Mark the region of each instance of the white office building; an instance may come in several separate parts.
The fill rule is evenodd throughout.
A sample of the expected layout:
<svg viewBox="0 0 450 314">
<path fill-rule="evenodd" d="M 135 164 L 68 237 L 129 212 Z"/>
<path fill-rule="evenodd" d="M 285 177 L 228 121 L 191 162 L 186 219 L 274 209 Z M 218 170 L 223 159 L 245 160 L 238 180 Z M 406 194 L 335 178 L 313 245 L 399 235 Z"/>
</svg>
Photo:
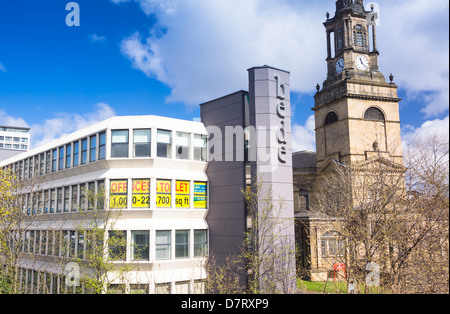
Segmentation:
<svg viewBox="0 0 450 314">
<path fill-rule="evenodd" d="M 31 216 L 38 214 L 35 222 L 27 229 L 22 252 L 34 257 L 21 259 L 21 281 L 25 293 L 67 293 L 61 261 L 70 262 L 71 257 L 83 258 L 86 246 L 82 232 L 77 231 L 81 213 L 88 213 L 93 210 L 86 193 L 106 190 L 109 201 L 104 207 L 121 212 L 108 234 L 123 238 L 127 243 L 109 250 L 109 254 L 116 254 L 115 258 L 108 256 L 116 265 L 132 264 L 135 269 L 125 283 L 113 280 L 107 288 L 114 289 L 138 290 L 147 293 L 201 293 L 205 277 L 204 256 L 208 250 L 208 227 L 206 221 L 208 209 L 208 180 L 206 174 L 206 129 L 202 123 L 152 116 L 130 116 L 126 117 L 114 117 L 71 134 L 47 144 L 0 162 L 0 168 L 9 168 L 26 183 L 28 189 L 24 190 L 23 197 L 28 204 L 24 210 Z"/>
<path fill-rule="evenodd" d="M 26 128 L 6 126 L 0 126 L 0 161 L 29 150 L 30 140 L 30 129 Z"/>
</svg>

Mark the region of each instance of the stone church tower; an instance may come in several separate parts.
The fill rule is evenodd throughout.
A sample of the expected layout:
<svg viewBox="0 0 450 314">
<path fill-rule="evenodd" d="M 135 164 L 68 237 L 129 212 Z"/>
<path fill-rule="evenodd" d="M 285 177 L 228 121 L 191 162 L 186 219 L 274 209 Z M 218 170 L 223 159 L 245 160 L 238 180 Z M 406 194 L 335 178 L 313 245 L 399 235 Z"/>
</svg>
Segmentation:
<svg viewBox="0 0 450 314">
<path fill-rule="evenodd" d="M 317 165 L 319 169 L 326 165 L 327 160 L 332 158 L 347 165 L 351 165 L 371 158 L 374 153 L 384 152 L 397 163 L 402 164 L 402 157 L 400 133 L 400 121 L 398 104 L 400 100 L 397 95 L 397 87 L 393 82 L 392 74 L 388 84 L 383 74 L 379 72 L 377 41 L 376 36 L 375 13 L 364 9 L 363 0 L 338 0 L 336 4 L 336 13 L 332 19 L 327 13 L 327 19 L 324 24 L 327 36 L 327 77 L 321 91 L 319 84 L 314 106 L 316 130 Z"/>
<path fill-rule="evenodd" d="M 337 0 L 334 18 L 327 12 L 327 19 L 324 23 L 327 43 L 327 75 L 322 87 L 318 83 L 313 110 L 315 114 L 316 152 L 298 152 L 293 154 L 294 193 L 297 245 L 301 251 L 298 268 L 310 270 L 308 276 L 313 280 L 326 280 L 335 262 L 341 262 L 336 254 L 340 239 L 336 226 L 340 217 L 331 217 L 313 210 L 316 203 L 314 192 L 320 181 L 320 175 L 327 171 L 330 164 L 337 164 L 347 167 L 355 168 L 382 163 L 399 172 L 403 171 L 399 109 L 399 101 L 397 87 L 393 82 L 394 77 L 390 74 L 388 83 L 385 77 L 379 70 L 377 42 L 375 21 L 377 16 L 373 9 L 365 10 L 363 0 Z"/>
</svg>

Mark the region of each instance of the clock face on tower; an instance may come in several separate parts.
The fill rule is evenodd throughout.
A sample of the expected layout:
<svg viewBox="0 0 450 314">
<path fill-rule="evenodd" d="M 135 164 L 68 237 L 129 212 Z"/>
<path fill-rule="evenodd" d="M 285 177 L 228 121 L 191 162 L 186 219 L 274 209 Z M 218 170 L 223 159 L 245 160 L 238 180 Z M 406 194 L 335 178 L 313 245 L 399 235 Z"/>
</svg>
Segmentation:
<svg viewBox="0 0 450 314">
<path fill-rule="evenodd" d="M 344 70 L 344 60 L 345 59 L 341 58 L 336 62 L 336 73 L 339 74 Z"/>
<path fill-rule="evenodd" d="M 363 71 L 367 70 L 369 66 L 369 61 L 366 56 L 360 55 L 358 55 L 355 59 L 355 64 L 357 69 Z"/>
</svg>

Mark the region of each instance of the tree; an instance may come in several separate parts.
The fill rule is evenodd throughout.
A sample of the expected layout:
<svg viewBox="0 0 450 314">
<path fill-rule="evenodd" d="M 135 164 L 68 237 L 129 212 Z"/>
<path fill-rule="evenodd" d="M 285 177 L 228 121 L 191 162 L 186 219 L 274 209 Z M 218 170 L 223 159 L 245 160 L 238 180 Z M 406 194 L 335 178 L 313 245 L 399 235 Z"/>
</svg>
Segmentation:
<svg viewBox="0 0 450 314">
<path fill-rule="evenodd" d="M 19 261 L 23 254 L 24 247 L 27 248 L 27 242 L 30 238 L 29 227 L 33 225 L 39 216 L 42 210 L 43 195 L 38 180 L 32 179 L 25 185 L 24 180 L 18 178 L 16 174 L 9 169 L 0 169 L 0 267 L 0 286 L 0 293 L 7 293 L 16 294 L 22 292 L 19 278 L 20 274 L 19 269 Z"/>
<path fill-rule="evenodd" d="M 315 194 L 316 204 L 315 209 L 326 213 L 329 217 L 340 218 L 341 222 L 336 225 L 344 240 L 342 250 L 352 277 L 364 285 L 368 276 L 368 265 L 375 265 L 380 274 L 383 287 L 395 293 L 442 292 L 448 291 L 448 142 L 434 136 L 423 142 L 416 142 L 409 146 L 405 155 L 406 169 L 395 163 L 382 153 L 377 157 L 364 163 L 349 166 L 335 162 L 333 168 L 320 176 Z M 365 284 L 365 292 L 369 290 Z"/>
<path fill-rule="evenodd" d="M 238 294 L 245 293 L 254 294 L 267 293 L 271 294 L 284 293 L 294 293 L 296 288 L 291 284 L 296 282 L 295 260 L 296 250 L 294 237 L 287 236 L 285 231 L 292 227 L 294 223 L 293 219 L 283 217 L 281 213 L 285 205 L 283 200 L 278 200 L 273 194 L 270 188 L 265 188 L 261 180 L 256 178 L 253 184 L 246 189 L 241 191 L 247 203 L 247 214 L 250 227 L 245 234 L 245 238 L 238 253 L 234 255 L 230 255 L 224 265 L 217 265 L 214 260 L 214 256 L 209 257 L 207 269 L 207 292 L 212 293 L 234 293 Z M 242 274 L 247 278 L 246 282 L 242 283 Z"/>
</svg>

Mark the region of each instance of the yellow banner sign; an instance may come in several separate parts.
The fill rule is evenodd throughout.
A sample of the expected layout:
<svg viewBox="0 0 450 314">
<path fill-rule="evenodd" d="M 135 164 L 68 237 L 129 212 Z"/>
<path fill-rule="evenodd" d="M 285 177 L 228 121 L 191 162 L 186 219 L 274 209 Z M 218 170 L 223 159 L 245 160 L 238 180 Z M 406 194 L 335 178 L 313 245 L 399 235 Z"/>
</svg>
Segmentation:
<svg viewBox="0 0 450 314">
<path fill-rule="evenodd" d="M 157 180 L 157 189 L 156 202 L 156 206 L 160 208 L 170 208 L 171 206 L 171 181 L 169 180 Z"/>
<path fill-rule="evenodd" d="M 115 209 L 120 209 L 127 208 L 127 191 L 128 193 L 127 185 L 128 181 L 126 180 L 113 180 L 111 181 L 110 182 L 110 208 Z"/>
<path fill-rule="evenodd" d="M 132 193 L 132 207 L 135 208 L 150 208 L 150 180 L 146 179 L 148 180 L 133 180 Z"/>
</svg>

